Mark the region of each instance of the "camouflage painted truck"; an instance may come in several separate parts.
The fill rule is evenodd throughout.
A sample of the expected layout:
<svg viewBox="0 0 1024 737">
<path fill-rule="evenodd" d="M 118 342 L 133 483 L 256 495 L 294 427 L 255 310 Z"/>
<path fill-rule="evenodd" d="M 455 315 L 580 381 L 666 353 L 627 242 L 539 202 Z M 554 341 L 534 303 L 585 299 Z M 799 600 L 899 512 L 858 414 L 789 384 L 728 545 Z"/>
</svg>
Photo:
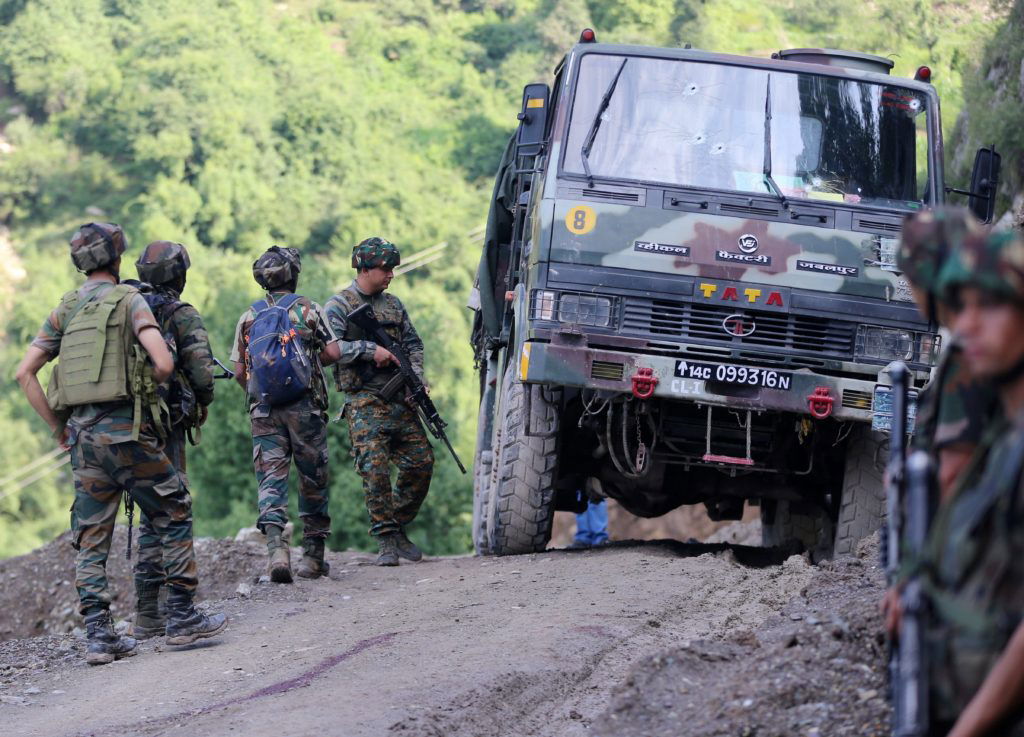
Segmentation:
<svg viewBox="0 0 1024 737">
<path fill-rule="evenodd" d="M 783 50 L 767 60 L 699 51 L 599 44 L 588 29 L 555 70 L 554 84 L 525 87 L 518 131 L 508 144 L 497 178 L 474 298 L 474 335 L 481 395 L 474 475 L 473 543 L 481 555 L 540 551 L 549 541 L 554 510 L 581 511 L 588 498 L 610 497 L 637 516 L 655 517 L 684 504 L 705 504 L 712 519 L 739 519 L 746 502 L 759 506 L 765 544 L 801 544 L 819 558 L 846 551 L 879 526 L 885 510 L 881 476 L 893 400 L 886 367 L 896 360 L 907 362 L 915 389 L 926 383 L 940 347 L 936 326 L 923 321 L 894 262 L 903 217 L 944 201 L 939 103 L 923 66 L 913 80 L 890 77 L 891 60 L 865 54 L 817 49 Z M 976 160 L 971 209 L 986 210 L 985 187 L 994 187 L 996 154 L 983 148 Z"/>
</svg>

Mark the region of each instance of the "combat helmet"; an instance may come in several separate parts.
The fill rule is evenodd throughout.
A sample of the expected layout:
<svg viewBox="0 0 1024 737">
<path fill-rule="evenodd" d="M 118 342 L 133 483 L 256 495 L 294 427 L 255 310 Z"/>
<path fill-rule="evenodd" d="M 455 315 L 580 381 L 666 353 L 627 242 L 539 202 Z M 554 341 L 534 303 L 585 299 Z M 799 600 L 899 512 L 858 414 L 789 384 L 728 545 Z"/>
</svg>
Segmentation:
<svg viewBox="0 0 1024 737">
<path fill-rule="evenodd" d="M 166 284 L 184 276 L 190 265 L 190 259 L 186 247 L 179 243 L 167 241 L 156 241 L 148 244 L 137 261 L 136 266 L 140 280 L 155 285 Z"/>
<path fill-rule="evenodd" d="M 968 238 L 957 248 L 951 252 L 938 277 L 937 285 L 940 298 L 947 300 L 953 298 L 956 289 L 963 286 L 976 287 L 996 299 L 1024 304 L 1024 235 L 1014 231 L 992 231 L 984 237 Z"/>
<path fill-rule="evenodd" d="M 354 247 L 352 255 L 352 267 L 360 271 L 377 267 L 386 268 L 392 268 L 399 265 L 401 260 L 398 248 L 392 243 L 380 237 L 374 236 L 364 240 Z"/>
<path fill-rule="evenodd" d="M 254 262 L 252 269 L 254 278 L 259 285 L 267 290 L 282 286 L 296 279 L 301 270 L 301 256 L 296 248 L 283 248 L 273 245 Z"/>
<path fill-rule="evenodd" d="M 897 255 L 897 266 L 906 278 L 919 290 L 933 295 L 937 293 L 937 280 L 950 252 L 960 247 L 965 239 L 982 237 L 985 231 L 983 225 L 964 207 L 944 207 L 931 211 L 925 211 L 908 216 L 904 221 L 900 246 Z"/>
<path fill-rule="evenodd" d="M 89 272 L 111 264 L 125 251 L 127 246 L 125 234 L 119 225 L 111 223 L 88 223 L 80 226 L 70 241 L 71 258 L 78 271 Z"/>
</svg>

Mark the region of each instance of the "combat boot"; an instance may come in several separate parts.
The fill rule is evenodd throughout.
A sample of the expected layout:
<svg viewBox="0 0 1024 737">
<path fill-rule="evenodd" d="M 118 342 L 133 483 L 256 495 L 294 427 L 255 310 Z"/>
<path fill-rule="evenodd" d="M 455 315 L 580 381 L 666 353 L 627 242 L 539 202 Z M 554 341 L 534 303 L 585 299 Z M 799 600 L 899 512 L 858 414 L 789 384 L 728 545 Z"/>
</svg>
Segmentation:
<svg viewBox="0 0 1024 737">
<path fill-rule="evenodd" d="M 293 578 L 290 563 L 290 550 L 286 542 L 282 540 L 282 528 L 276 525 L 265 525 L 269 558 L 268 565 L 268 571 L 271 581 L 277 583 L 293 583 Z"/>
<path fill-rule="evenodd" d="M 317 578 L 321 576 L 326 576 L 329 572 L 329 564 L 324 560 L 325 548 L 325 541 L 321 538 L 304 538 L 303 543 L 303 555 L 296 571 L 297 575 L 304 578 Z"/>
<path fill-rule="evenodd" d="M 380 535 L 378 538 L 379 552 L 375 565 L 382 566 L 398 566 L 400 562 L 394 533 Z"/>
<path fill-rule="evenodd" d="M 227 622 L 224 613 L 206 614 L 196 609 L 190 593 L 171 588 L 168 595 L 166 632 L 168 645 L 188 645 L 199 639 L 212 637 L 225 630 Z"/>
<path fill-rule="evenodd" d="M 136 654 L 137 641 L 133 637 L 120 636 L 114 631 L 111 616 L 109 610 L 103 609 L 86 616 L 85 620 L 87 631 L 87 647 L 86 660 L 88 664 L 93 665 L 106 664 L 118 659 Z"/>
<path fill-rule="evenodd" d="M 162 586 L 160 582 L 148 581 L 146 576 L 136 574 L 135 579 L 135 584 L 137 596 L 137 609 L 131 633 L 135 639 L 142 640 L 164 635 L 166 619 L 160 610 L 159 599 Z"/>
<path fill-rule="evenodd" d="M 417 562 L 423 559 L 422 551 L 405 535 L 404 529 L 400 529 L 395 535 L 395 544 L 397 553 L 400 557 L 413 562 Z"/>
</svg>

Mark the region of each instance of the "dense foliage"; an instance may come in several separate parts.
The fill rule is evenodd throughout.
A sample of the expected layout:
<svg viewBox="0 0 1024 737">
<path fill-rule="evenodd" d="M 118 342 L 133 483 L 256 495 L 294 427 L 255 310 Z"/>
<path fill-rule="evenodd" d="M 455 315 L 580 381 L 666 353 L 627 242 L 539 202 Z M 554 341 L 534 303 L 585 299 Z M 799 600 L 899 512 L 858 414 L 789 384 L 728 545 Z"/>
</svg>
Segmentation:
<svg viewBox="0 0 1024 737">
<path fill-rule="evenodd" d="M 394 284 L 427 342 L 427 371 L 462 458 L 473 457 L 476 394 L 465 304 L 478 254 L 470 234 L 485 218 L 490 177 L 513 125 L 523 83 L 548 80 L 552 66 L 588 24 L 606 41 L 699 47 L 764 55 L 784 46 L 830 46 L 896 55 L 898 74 L 909 76 L 921 62 L 933 65 L 949 130 L 962 101 L 961 82 L 1002 8 L 985 2 L 800 0 L 386 0 L 207 0 L 0 0 L 0 220 L 0 305 L 6 318 L 0 328 L 0 478 L 47 452 L 53 444 L 9 377 L 49 308 L 78 280 L 67 258 L 66 240 L 79 222 L 107 218 L 127 226 L 133 258 L 150 239 L 171 239 L 189 244 L 193 263 L 185 296 L 204 313 L 217 355 L 226 358 L 235 320 L 259 292 L 248 271 L 255 256 L 271 243 L 301 247 L 306 257 L 299 290 L 322 302 L 351 276 L 347 257 L 353 243 L 375 233 L 397 242 L 407 258 L 436 243 L 448 242 L 443 257 L 400 278 Z M 227 535 L 255 521 L 255 493 L 247 419 L 239 388 L 222 384 L 201 444 L 189 458 L 198 534 Z M 65 528 L 71 492 L 67 467 L 22 488 L 0 485 L 0 556 L 27 551 Z M 440 451 L 436 479 L 414 535 L 433 554 L 469 548 L 470 483 Z M 333 547 L 367 546 L 365 512 L 344 426 L 331 424 Z"/>
</svg>

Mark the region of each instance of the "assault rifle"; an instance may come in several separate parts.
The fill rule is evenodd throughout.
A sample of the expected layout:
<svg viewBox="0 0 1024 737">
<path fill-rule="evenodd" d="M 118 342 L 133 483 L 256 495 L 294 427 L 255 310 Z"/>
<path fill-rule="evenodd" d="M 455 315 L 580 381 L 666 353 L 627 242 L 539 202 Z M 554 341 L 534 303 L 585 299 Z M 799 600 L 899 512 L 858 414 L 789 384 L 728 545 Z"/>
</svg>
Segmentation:
<svg viewBox="0 0 1024 737">
<path fill-rule="evenodd" d="M 932 466 L 924 451 L 915 452 L 908 462 L 906 422 L 909 392 L 909 372 L 905 364 L 898 362 L 889 371 L 892 381 L 892 419 L 890 437 L 890 456 L 887 469 L 887 526 L 882 555 L 889 587 L 897 586 L 902 552 L 915 559 L 923 548 L 928 526 L 928 492 Z M 901 619 L 898 640 L 891 644 L 888 668 L 893 705 L 893 737 L 928 737 L 927 672 L 923 662 L 924 648 L 923 604 L 920 579 L 915 575 L 905 583 L 900 595 Z"/>
<path fill-rule="evenodd" d="M 915 572 L 904 585 L 900 595 L 902 613 L 897 644 L 893 654 L 895 662 L 893 683 L 893 737 L 926 737 L 930 734 L 928 720 L 929 705 L 925 642 L 924 643 L 926 609 L 919 572 Z M 933 469 L 930 457 L 924 450 L 912 452 L 906 464 L 906 544 L 905 551 L 912 560 L 918 559 L 924 547 L 928 529 L 929 492 Z"/>
<path fill-rule="evenodd" d="M 904 362 L 897 362 L 890 367 L 889 372 L 892 382 L 892 418 L 890 430 L 890 455 L 887 468 L 887 510 L 886 543 L 883 547 L 884 565 L 888 583 L 893 585 L 901 563 L 899 558 L 903 521 L 902 506 L 904 497 L 906 451 L 906 422 L 909 382 L 909 372 Z"/>
<path fill-rule="evenodd" d="M 448 425 L 440 416 L 424 385 L 415 372 L 405 351 L 382 327 L 369 304 L 363 304 L 348 314 L 348 320 L 360 328 L 377 343 L 392 353 L 398 361 L 400 374 L 420 417 L 435 438 L 439 439 L 444 443 L 463 474 L 467 472 L 451 444 L 444 429 Z"/>
</svg>

